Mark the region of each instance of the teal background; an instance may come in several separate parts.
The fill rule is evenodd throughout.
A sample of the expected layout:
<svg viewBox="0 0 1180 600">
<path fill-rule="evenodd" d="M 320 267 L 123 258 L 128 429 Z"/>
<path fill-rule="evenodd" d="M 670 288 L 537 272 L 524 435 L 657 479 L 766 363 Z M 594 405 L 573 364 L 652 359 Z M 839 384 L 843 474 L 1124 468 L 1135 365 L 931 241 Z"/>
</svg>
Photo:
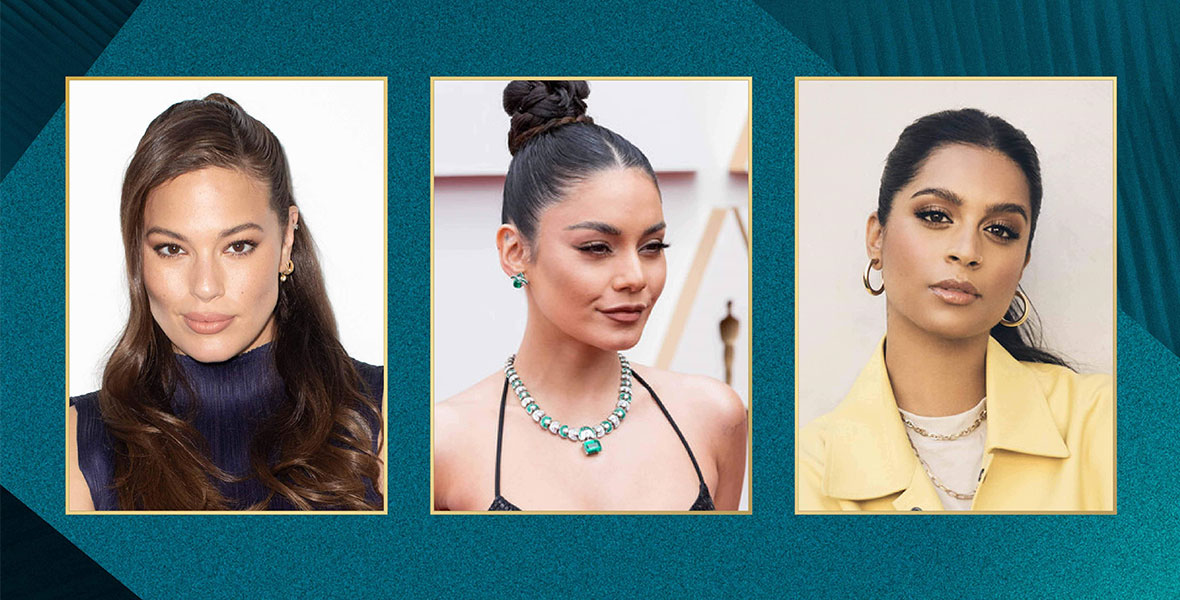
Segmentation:
<svg viewBox="0 0 1180 600">
<path fill-rule="evenodd" d="M 0 483 L 132 590 L 143 597 L 540 596 L 682 596 L 688 594 L 887 596 L 1178 596 L 1179 443 L 1175 434 L 1180 394 L 1178 239 L 1177 51 L 1180 47 L 1180 3 L 1164 2 L 1119 9 L 1122 3 L 954 2 L 888 6 L 854 2 L 806 2 L 783 6 L 741 0 L 666 4 L 534 2 L 491 8 L 464 2 L 259 4 L 222 1 L 175 3 L 143 1 L 83 74 L 97 76 L 389 76 L 389 235 L 390 453 L 389 516 L 64 516 L 64 109 L 59 106 L 0 183 L 0 243 L 3 387 Z M 793 77 L 805 75 L 1117 75 L 1119 96 L 1118 514 L 1114 516 L 793 516 Z M 753 516 L 429 516 L 428 303 L 429 262 L 429 76 L 544 75 L 753 76 L 754 411 Z M 78 34 L 43 27 L 63 47 Z"/>
</svg>

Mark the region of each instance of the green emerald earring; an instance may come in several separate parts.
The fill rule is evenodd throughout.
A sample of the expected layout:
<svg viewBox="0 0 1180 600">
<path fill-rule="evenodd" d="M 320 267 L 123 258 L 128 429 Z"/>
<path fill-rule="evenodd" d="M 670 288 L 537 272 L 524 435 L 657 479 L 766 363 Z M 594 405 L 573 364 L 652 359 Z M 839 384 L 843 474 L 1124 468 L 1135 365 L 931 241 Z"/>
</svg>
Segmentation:
<svg viewBox="0 0 1180 600">
<path fill-rule="evenodd" d="M 514 287 L 518 289 L 521 288 L 529 283 L 523 272 L 518 272 L 517 274 L 510 276 Z"/>
</svg>

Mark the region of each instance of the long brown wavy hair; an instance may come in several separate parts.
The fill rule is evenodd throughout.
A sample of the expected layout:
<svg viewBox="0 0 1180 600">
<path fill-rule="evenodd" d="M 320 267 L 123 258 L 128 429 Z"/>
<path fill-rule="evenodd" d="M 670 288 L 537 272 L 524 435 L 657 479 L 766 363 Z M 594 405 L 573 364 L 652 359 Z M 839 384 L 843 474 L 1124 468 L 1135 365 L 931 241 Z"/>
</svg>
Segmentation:
<svg viewBox="0 0 1180 600">
<path fill-rule="evenodd" d="M 295 205 L 287 157 L 278 139 L 266 126 L 245 112 L 236 102 L 218 93 L 199 100 L 182 101 L 166 109 L 148 126 L 124 175 L 121 200 L 121 226 L 130 296 L 129 320 L 104 370 L 99 398 L 101 413 L 115 445 L 113 482 L 121 510 L 220 510 L 235 508 L 220 492 L 215 481 L 235 481 L 210 460 L 206 442 L 186 415 L 174 412 L 171 401 L 177 386 L 186 385 L 167 336 L 152 318 L 143 273 L 144 210 L 149 191 L 183 174 L 208 167 L 234 168 L 269 185 L 270 207 L 286 227 L 289 207 Z M 380 406 L 364 393 L 365 385 L 339 340 L 335 318 L 328 299 L 310 230 L 302 218 L 290 253 L 297 274 L 280 286 L 275 312 L 274 362 L 286 389 L 287 403 L 257 429 L 252 448 L 252 474 L 270 491 L 266 498 L 249 509 L 265 509 L 277 495 L 302 510 L 322 508 L 371 510 L 381 508 L 365 491 L 376 488 L 382 463 L 373 448 L 379 436 Z"/>
</svg>

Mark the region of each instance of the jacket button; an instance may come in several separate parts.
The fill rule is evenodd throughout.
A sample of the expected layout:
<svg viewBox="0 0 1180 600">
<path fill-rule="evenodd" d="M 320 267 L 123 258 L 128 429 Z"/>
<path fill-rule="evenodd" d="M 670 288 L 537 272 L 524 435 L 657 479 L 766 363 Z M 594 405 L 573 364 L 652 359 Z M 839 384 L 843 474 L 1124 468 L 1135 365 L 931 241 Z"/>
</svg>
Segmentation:
<svg viewBox="0 0 1180 600">
<path fill-rule="evenodd" d="M 916 506 L 911 508 L 911 511 L 921 511 L 923 510 L 919 507 Z"/>
</svg>

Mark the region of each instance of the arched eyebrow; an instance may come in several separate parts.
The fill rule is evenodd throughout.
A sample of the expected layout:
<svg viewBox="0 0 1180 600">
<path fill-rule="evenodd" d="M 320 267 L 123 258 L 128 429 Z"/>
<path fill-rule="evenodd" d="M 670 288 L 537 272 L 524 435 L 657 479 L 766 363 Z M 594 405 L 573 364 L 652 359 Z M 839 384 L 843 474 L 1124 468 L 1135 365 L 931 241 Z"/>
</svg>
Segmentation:
<svg viewBox="0 0 1180 600">
<path fill-rule="evenodd" d="M 566 230 L 588 229 L 608 235 L 621 235 L 621 231 L 615 227 L 607 223 L 592 221 L 584 221 L 566 227 Z"/>
<path fill-rule="evenodd" d="M 222 238 L 232 236 L 247 230 L 256 230 L 262 232 L 265 230 L 259 225 L 252 222 L 247 222 L 222 231 L 218 236 Z"/>
<path fill-rule="evenodd" d="M 924 195 L 933 195 L 951 203 L 957 206 L 963 206 L 963 201 L 958 195 L 951 191 L 943 188 L 927 188 L 918 191 L 910 197 L 913 198 Z M 999 213 L 1007 213 L 1018 214 L 1028 221 L 1029 219 L 1027 212 L 1022 205 L 1015 203 L 997 203 L 986 206 L 986 211 L 988 214 Z"/>
<path fill-rule="evenodd" d="M 594 221 L 583 221 L 566 227 L 566 230 L 587 229 L 593 230 L 604 234 L 617 236 L 623 234 L 618 228 L 606 223 Z M 641 236 L 646 236 L 666 229 L 666 223 L 662 221 L 645 229 Z"/>
<path fill-rule="evenodd" d="M 219 237 L 222 238 L 229 237 L 247 230 L 251 230 L 264 231 L 260 225 L 252 222 L 247 222 L 224 230 L 220 232 Z M 187 243 L 189 240 L 184 236 L 176 232 L 157 226 L 153 226 L 144 233 L 145 237 L 152 234 L 159 234 L 171 237 Z"/>
</svg>

